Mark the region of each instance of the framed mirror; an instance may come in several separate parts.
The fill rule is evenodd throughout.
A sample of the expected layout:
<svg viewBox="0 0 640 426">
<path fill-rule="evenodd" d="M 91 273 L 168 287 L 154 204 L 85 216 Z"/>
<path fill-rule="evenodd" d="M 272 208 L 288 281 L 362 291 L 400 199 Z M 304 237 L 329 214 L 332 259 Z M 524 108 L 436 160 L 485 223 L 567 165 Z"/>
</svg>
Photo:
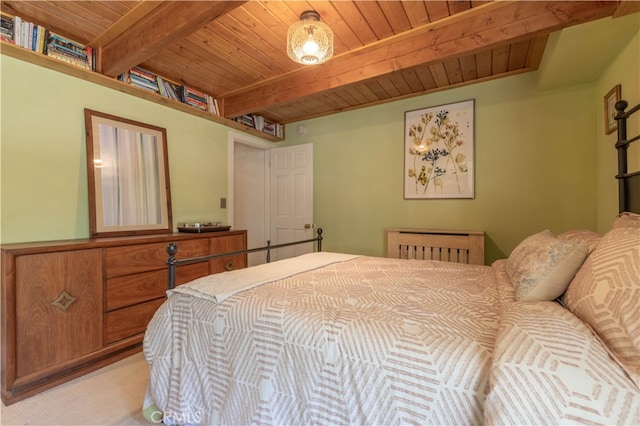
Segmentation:
<svg viewBox="0 0 640 426">
<path fill-rule="evenodd" d="M 90 231 L 91 237 L 135 235 L 173 232 L 172 219 L 166 129 L 91 110 L 84 109 L 85 119 L 89 197 Z"/>
</svg>

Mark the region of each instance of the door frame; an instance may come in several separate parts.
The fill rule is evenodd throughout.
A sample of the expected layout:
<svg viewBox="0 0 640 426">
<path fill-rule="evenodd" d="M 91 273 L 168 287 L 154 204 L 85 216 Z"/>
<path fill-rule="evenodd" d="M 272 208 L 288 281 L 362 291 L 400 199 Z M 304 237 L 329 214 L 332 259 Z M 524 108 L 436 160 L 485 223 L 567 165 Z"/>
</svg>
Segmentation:
<svg viewBox="0 0 640 426">
<path fill-rule="evenodd" d="M 228 131 L 227 144 L 227 165 L 228 171 L 227 180 L 227 201 L 226 205 L 227 211 L 227 224 L 233 227 L 235 206 L 234 196 L 235 186 L 234 178 L 235 168 L 235 144 L 239 143 L 267 151 L 277 146 L 275 143 L 271 142 L 239 132 L 232 131 Z M 265 198 L 264 202 L 266 212 L 269 212 L 270 198 L 270 184 L 269 155 L 265 155 L 264 178 L 263 176 Z M 265 216 L 265 221 L 264 225 L 267 238 L 269 238 L 270 232 L 270 217 L 267 213 Z"/>
</svg>

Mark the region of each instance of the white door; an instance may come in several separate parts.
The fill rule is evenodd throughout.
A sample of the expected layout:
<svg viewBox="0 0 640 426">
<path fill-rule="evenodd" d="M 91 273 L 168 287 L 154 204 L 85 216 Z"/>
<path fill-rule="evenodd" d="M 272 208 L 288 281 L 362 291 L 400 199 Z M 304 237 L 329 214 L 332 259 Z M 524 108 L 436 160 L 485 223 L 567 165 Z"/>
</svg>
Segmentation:
<svg viewBox="0 0 640 426">
<path fill-rule="evenodd" d="M 272 245 L 313 238 L 315 234 L 315 227 L 313 223 L 313 145 L 310 143 L 280 148 L 270 149 L 270 187 L 271 191 L 270 200 L 270 237 Z M 277 260 L 295 256 L 313 251 L 313 244 L 308 244 L 291 246 L 276 250 L 272 253 L 271 260 Z"/>
</svg>

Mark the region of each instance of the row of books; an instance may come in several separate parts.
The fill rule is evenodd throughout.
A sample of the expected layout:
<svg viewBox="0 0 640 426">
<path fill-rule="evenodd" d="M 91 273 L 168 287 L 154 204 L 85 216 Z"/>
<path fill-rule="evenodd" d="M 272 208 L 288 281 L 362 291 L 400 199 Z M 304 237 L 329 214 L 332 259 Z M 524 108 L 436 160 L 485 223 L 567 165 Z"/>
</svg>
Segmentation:
<svg viewBox="0 0 640 426">
<path fill-rule="evenodd" d="M 127 72 L 122 74 L 118 78 L 119 80 L 135 87 L 156 93 L 173 100 L 181 102 L 216 115 L 220 115 L 220 112 L 217 100 L 210 95 L 184 85 L 179 85 L 169 81 L 147 70 L 138 67 L 134 67 Z"/>
<path fill-rule="evenodd" d="M 249 114 L 245 115 L 241 115 L 234 118 L 235 121 L 247 126 L 274 136 L 282 138 L 283 136 L 283 125 L 266 119 L 263 116 L 255 114 Z"/>
<path fill-rule="evenodd" d="M 73 41 L 51 32 L 44 27 L 25 20 L 18 16 L 10 17 L 6 15 L 0 15 L 0 27 L 1 31 L 0 35 L 3 41 L 49 56 L 78 67 L 90 70 L 95 70 L 95 53 L 92 48 Z"/>
</svg>

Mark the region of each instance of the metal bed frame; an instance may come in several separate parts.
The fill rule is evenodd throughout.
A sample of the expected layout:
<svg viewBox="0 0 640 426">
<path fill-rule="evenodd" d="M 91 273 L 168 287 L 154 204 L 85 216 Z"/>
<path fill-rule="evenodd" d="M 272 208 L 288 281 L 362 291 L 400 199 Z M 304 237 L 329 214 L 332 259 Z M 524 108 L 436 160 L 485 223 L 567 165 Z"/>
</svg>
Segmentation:
<svg viewBox="0 0 640 426">
<path fill-rule="evenodd" d="M 227 257 L 258 252 L 262 251 L 266 251 L 266 262 L 270 264 L 271 258 L 271 250 L 301 244 L 317 242 L 317 251 L 322 252 L 323 228 L 318 228 L 316 232 L 317 234 L 315 238 L 273 245 L 269 239 L 266 246 L 262 247 L 231 252 L 215 254 L 203 256 L 184 259 L 176 259 L 178 248 L 176 243 L 169 243 L 166 250 L 169 256 L 166 262 L 168 269 L 168 289 L 175 289 L 176 277 L 176 270 L 177 266 L 182 265 L 198 263 L 218 258 Z"/>
<path fill-rule="evenodd" d="M 633 212 L 640 213 L 640 170 L 631 172 L 628 171 L 628 166 L 627 149 L 631 143 L 640 140 L 640 134 L 630 137 L 627 134 L 627 121 L 632 115 L 640 110 L 640 104 L 637 105 L 625 112 L 628 105 L 628 101 L 622 100 L 615 104 L 615 108 L 618 112 L 614 118 L 617 122 L 617 141 L 615 145 L 618 152 L 618 173 L 615 177 L 618 181 L 619 213 L 626 212 Z"/>
</svg>

